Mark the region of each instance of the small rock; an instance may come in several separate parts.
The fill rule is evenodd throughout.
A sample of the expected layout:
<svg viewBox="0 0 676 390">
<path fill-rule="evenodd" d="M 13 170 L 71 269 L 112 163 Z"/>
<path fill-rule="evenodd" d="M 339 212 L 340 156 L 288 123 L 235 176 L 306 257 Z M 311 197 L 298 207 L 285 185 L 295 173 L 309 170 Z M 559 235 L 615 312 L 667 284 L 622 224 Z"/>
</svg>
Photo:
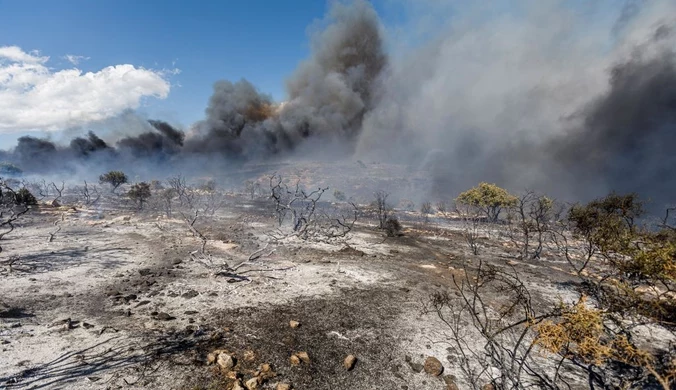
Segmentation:
<svg viewBox="0 0 676 390">
<path fill-rule="evenodd" d="M 307 364 L 309 364 L 310 363 L 310 359 L 308 353 L 306 352 L 297 352 L 296 355 L 301 361 Z"/>
<path fill-rule="evenodd" d="M 444 375 L 442 378 L 444 382 L 448 385 L 448 384 L 455 383 L 455 382 L 457 378 L 453 375 Z"/>
<path fill-rule="evenodd" d="M 489 383 L 489 384 L 484 385 L 481 389 L 484 390 L 495 390 L 495 386 L 494 385 Z"/>
<path fill-rule="evenodd" d="M 437 358 L 433 357 L 429 357 L 425 360 L 424 364 L 424 368 L 425 372 L 431 375 L 435 376 L 439 376 L 443 371 L 443 366 L 439 360 Z"/>
<path fill-rule="evenodd" d="M 229 370 L 233 368 L 235 364 L 235 361 L 233 357 L 226 353 L 222 352 L 218 354 L 217 360 L 217 364 L 222 368 L 225 370 Z"/>
<path fill-rule="evenodd" d="M 137 299 L 137 295 L 135 294 L 130 294 L 128 295 L 123 297 L 123 300 L 128 303 L 129 302 Z"/>
<path fill-rule="evenodd" d="M 83 322 L 82 325 L 85 329 L 90 329 L 95 327 L 96 326 L 85 322 Z"/>
<path fill-rule="evenodd" d="M 159 312 L 156 317 L 158 320 L 165 321 L 173 320 L 176 318 L 164 312 Z"/>
<path fill-rule="evenodd" d="M 212 364 L 215 363 L 218 356 L 219 355 L 214 352 L 212 352 L 207 355 L 207 362 L 208 364 Z"/>
<path fill-rule="evenodd" d="M 182 263 L 182 260 L 180 259 L 174 259 L 172 262 L 173 265 L 177 265 Z"/>
<path fill-rule="evenodd" d="M 253 362 L 255 359 L 255 352 L 251 350 L 248 350 L 243 353 L 243 359 L 248 362 Z"/>
<path fill-rule="evenodd" d="M 350 369 L 351 371 L 354 366 L 356 362 L 356 357 L 353 355 L 348 355 L 344 360 L 343 364 L 344 366 L 349 372 Z"/>
<path fill-rule="evenodd" d="M 251 390 L 253 390 L 258 389 L 259 381 L 260 380 L 256 377 L 253 377 L 245 382 L 245 385 L 246 389 Z"/>
<path fill-rule="evenodd" d="M 452 383 L 448 383 L 446 386 L 446 390 L 459 390 L 459 388 L 453 381 Z"/>
<path fill-rule="evenodd" d="M 242 387 L 241 383 L 238 379 L 237 381 L 235 381 L 233 385 L 232 390 L 244 390 L 244 387 Z"/>
<path fill-rule="evenodd" d="M 412 362 L 413 361 L 407 363 L 409 364 L 409 365 L 414 372 L 419 373 L 424 369 L 423 365 L 418 363 Z"/>
<path fill-rule="evenodd" d="M 272 369 L 271 365 L 267 363 L 263 363 L 265 364 L 260 365 L 258 369 L 258 371 L 256 375 L 261 381 L 264 381 L 272 378 L 276 376 L 276 374 Z"/>
<path fill-rule="evenodd" d="M 198 296 L 200 294 L 196 291 L 194 290 L 190 290 L 180 296 L 183 296 L 181 297 L 187 299 L 191 299 Z"/>
<path fill-rule="evenodd" d="M 291 390 L 291 385 L 286 383 L 278 383 L 276 387 L 275 386 L 275 390 Z"/>
<path fill-rule="evenodd" d="M 70 326 L 71 322 L 71 318 L 67 318 L 65 319 L 59 320 L 49 325 L 49 327 L 64 326 L 62 325 Z"/>
<path fill-rule="evenodd" d="M 289 323 L 290 327 L 293 328 L 297 328 L 301 325 L 300 324 L 298 321 L 292 320 Z"/>
<path fill-rule="evenodd" d="M 294 353 L 290 358 L 290 363 L 295 366 L 299 365 L 301 362 L 301 361 L 298 356 L 297 357 Z"/>
</svg>

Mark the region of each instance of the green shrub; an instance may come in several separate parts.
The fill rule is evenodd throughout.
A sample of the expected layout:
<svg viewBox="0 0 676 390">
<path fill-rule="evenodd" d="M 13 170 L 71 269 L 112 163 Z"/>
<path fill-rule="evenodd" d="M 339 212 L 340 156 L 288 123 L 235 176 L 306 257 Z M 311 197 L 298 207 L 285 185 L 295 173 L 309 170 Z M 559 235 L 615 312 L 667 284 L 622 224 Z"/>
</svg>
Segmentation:
<svg viewBox="0 0 676 390">
<path fill-rule="evenodd" d="M 128 182 L 128 178 L 124 172 L 120 171 L 110 171 L 101 175 L 99 178 L 99 182 L 102 184 L 111 184 L 112 188 L 111 192 L 114 192 L 119 186 Z"/>
<path fill-rule="evenodd" d="M 497 222 L 502 208 L 514 206 L 517 202 L 517 197 L 511 194 L 506 190 L 496 185 L 482 182 L 477 186 L 460 194 L 456 199 L 456 203 L 459 204 L 474 207 L 481 211 L 492 222 Z"/>
</svg>

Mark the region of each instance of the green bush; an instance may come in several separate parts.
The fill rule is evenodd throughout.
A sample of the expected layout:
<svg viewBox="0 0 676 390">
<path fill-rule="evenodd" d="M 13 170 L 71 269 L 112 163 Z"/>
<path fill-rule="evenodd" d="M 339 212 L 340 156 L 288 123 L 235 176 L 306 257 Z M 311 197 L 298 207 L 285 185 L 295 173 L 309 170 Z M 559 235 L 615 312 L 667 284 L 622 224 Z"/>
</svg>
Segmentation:
<svg viewBox="0 0 676 390">
<path fill-rule="evenodd" d="M 99 182 L 102 184 L 111 184 L 112 188 L 111 192 L 114 192 L 119 186 L 128 182 L 128 178 L 124 172 L 120 171 L 110 171 L 101 175 L 99 178 Z"/>
<path fill-rule="evenodd" d="M 151 191 L 150 184 L 143 182 L 133 184 L 127 194 L 130 198 L 138 204 L 141 210 L 145 201 L 151 197 Z"/>
<path fill-rule="evenodd" d="M 457 204 L 474 207 L 481 211 L 492 222 L 497 222 L 502 208 L 511 207 L 517 204 L 518 198 L 510 193 L 506 190 L 496 185 L 482 182 L 477 186 L 460 194 L 456 199 Z"/>
<path fill-rule="evenodd" d="M 26 188 L 21 188 L 16 192 L 15 197 L 15 203 L 18 205 L 37 205 L 37 200 L 31 192 Z"/>
</svg>

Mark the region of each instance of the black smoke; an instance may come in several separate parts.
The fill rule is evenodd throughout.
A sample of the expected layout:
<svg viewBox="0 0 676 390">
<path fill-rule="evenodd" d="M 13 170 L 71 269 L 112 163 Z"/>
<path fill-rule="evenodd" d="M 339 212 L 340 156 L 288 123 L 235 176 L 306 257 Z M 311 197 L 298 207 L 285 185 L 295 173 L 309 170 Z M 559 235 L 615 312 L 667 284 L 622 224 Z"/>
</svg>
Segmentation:
<svg viewBox="0 0 676 390">
<path fill-rule="evenodd" d="M 585 109 L 583 126 L 568 133 L 552 142 L 551 148 L 554 158 L 560 169 L 568 168 L 588 186 L 600 181 L 607 189 L 625 192 L 632 191 L 650 194 L 655 200 L 674 201 L 676 186 L 676 87 L 676 54 L 668 50 L 653 58 L 645 59 L 638 56 L 625 63 L 619 64 L 612 68 L 609 91 Z"/>
</svg>

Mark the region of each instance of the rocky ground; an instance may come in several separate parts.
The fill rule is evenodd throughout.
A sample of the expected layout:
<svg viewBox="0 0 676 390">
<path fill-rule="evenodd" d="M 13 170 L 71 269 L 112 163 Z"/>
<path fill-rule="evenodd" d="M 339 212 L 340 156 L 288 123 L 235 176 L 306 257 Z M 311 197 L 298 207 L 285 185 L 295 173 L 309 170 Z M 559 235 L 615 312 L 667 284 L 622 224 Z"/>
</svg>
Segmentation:
<svg viewBox="0 0 676 390">
<path fill-rule="evenodd" d="M 3 239 L 3 260 L 15 255 L 17 261 L 0 269 L 0 389 L 133 389 L 137 388 L 198 389 L 444 389 L 463 388 L 457 361 L 446 336 L 445 326 L 434 314 L 424 314 L 425 304 L 434 291 L 454 291 L 453 279 L 477 262 L 458 233 L 459 227 L 437 217 L 425 224 L 412 213 L 400 212 L 405 226 L 403 237 L 387 237 L 373 226 L 374 221 L 363 217 L 345 242 L 333 244 L 314 243 L 293 239 L 271 242 L 268 232 L 275 229 L 275 220 L 262 201 L 252 201 L 242 196 L 231 196 L 215 216 L 199 220 L 195 226 L 208 238 L 206 249 L 210 257 L 195 256 L 201 244 L 182 219 L 132 211 L 128 206 L 40 206 L 25 216 L 12 234 Z M 504 255 L 501 241 L 485 239 L 483 261 L 522 272 L 540 302 L 573 301 L 578 297 L 567 281 L 570 276 L 555 261 L 521 262 Z M 257 252 L 259 256 L 237 276 L 218 271 L 242 262 Z"/>
</svg>

